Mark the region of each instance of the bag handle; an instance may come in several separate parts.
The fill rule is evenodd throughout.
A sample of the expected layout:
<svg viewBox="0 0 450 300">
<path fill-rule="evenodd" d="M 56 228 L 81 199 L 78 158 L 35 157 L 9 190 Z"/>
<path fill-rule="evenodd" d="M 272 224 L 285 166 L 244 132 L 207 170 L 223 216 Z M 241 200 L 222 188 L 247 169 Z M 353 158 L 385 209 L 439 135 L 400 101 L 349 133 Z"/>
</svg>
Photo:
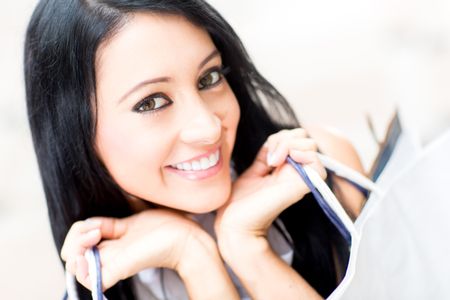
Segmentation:
<svg viewBox="0 0 450 300">
<path fill-rule="evenodd" d="M 346 212 L 337 198 L 325 182 L 315 170 L 311 167 L 301 165 L 288 156 L 287 161 L 297 171 L 311 191 L 317 202 L 331 222 L 332 222 L 350 247 L 353 238 L 359 238 L 357 231 L 353 222 Z M 336 175 L 345 179 L 357 186 L 377 194 L 380 194 L 380 192 L 373 182 L 356 171 L 333 159 L 322 154 L 318 154 L 319 159 L 325 168 L 335 173 Z"/>
<path fill-rule="evenodd" d="M 102 290 L 102 286 L 101 265 L 99 252 L 97 247 L 95 246 L 86 251 L 85 256 L 87 260 L 88 264 L 88 270 L 89 272 L 92 290 L 91 291 L 91 295 L 93 300 L 107 300 L 107 298 L 103 295 Z M 79 298 L 76 288 L 76 279 L 74 275 L 70 273 L 66 269 L 65 273 L 67 292 L 63 299 L 66 300 L 78 300 Z"/>
<path fill-rule="evenodd" d="M 381 195 L 381 192 L 374 182 L 365 176 L 336 160 L 328 156 L 319 153 L 318 156 L 319 159 L 326 169 L 333 171 L 336 175 L 349 181 L 365 189 L 378 195 Z"/>
</svg>

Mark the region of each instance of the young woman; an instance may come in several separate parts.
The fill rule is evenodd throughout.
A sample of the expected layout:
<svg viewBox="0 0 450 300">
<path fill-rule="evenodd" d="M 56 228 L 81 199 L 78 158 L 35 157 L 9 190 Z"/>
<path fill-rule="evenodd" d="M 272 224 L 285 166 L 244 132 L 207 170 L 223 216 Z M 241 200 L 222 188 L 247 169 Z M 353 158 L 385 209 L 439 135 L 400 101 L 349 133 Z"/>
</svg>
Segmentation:
<svg viewBox="0 0 450 300">
<path fill-rule="evenodd" d="M 46 196 L 54 239 L 68 270 L 74 274 L 82 285 L 89 288 L 87 265 L 83 255 L 87 248 L 99 245 L 105 293 L 108 299 L 149 299 L 153 298 L 234 299 L 250 297 L 257 299 L 313 299 L 328 296 L 342 278 L 348 254 L 348 247 L 308 192 L 307 186 L 285 161 L 288 154 L 299 163 L 312 165 L 324 179 L 327 174 L 315 155 L 318 150 L 338 159 L 356 169 L 362 170 L 356 151 L 343 139 L 318 128 L 300 128 L 292 110 L 278 91 L 259 74 L 233 30 L 213 8 L 201 0 L 185 1 L 45 0 L 38 3 L 28 28 L 25 49 L 25 71 L 28 114 Z M 349 214 L 356 218 L 363 203 L 363 196 L 351 186 L 329 175 L 327 179 Z M 81 298 L 90 298 L 85 289 L 79 286 Z"/>
</svg>

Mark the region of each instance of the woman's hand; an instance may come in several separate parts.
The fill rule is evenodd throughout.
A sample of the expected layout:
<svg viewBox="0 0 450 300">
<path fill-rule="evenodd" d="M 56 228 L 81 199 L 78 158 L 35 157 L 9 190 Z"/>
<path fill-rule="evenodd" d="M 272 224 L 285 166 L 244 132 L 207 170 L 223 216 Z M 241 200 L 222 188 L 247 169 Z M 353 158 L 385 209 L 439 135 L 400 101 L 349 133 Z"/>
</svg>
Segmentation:
<svg viewBox="0 0 450 300">
<path fill-rule="evenodd" d="M 252 298 L 257 299 L 321 299 L 319 294 L 295 271 L 273 252 L 266 238 L 267 230 L 278 215 L 285 209 L 303 197 L 309 190 L 294 168 L 285 162 L 288 154 L 296 162 L 313 167 L 318 172 L 322 178 L 326 178 L 326 171 L 317 158 L 317 147 L 315 142 L 307 137 L 305 130 L 304 129 L 284 130 L 270 136 L 259 152 L 253 164 L 234 182 L 231 196 L 227 204 L 218 210 L 215 226 L 219 249 L 222 256 L 242 282 Z"/>
<path fill-rule="evenodd" d="M 317 146 L 313 139 L 308 138 L 305 130 L 301 128 L 290 130 L 283 130 L 270 136 L 259 152 L 253 164 L 234 182 L 231 197 L 225 206 L 219 209 L 215 227 L 220 242 L 221 235 L 230 233 L 234 235 L 264 236 L 267 230 L 277 216 L 285 209 L 303 197 L 309 190 L 304 182 L 291 165 L 286 163 L 286 159 L 289 154 L 295 162 L 313 167 L 322 177 L 326 178 L 326 171 L 317 158 Z"/>
<path fill-rule="evenodd" d="M 181 266 L 184 255 L 190 252 L 190 247 L 194 247 L 194 243 L 203 242 L 208 243 L 207 237 L 196 223 L 178 213 L 164 209 L 154 209 L 144 211 L 124 219 L 97 217 L 75 223 L 70 229 L 61 252 L 61 256 L 66 262 L 66 269 L 76 275 L 78 281 L 86 287 L 90 287 L 87 264 L 84 254 L 88 248 L 98 244 L 102 266 L 103 288 L 107 289 L 120 280 L 127 278 L 146 268 L 153 267 L 163 267 L 178 270 Z"/>
</svg>

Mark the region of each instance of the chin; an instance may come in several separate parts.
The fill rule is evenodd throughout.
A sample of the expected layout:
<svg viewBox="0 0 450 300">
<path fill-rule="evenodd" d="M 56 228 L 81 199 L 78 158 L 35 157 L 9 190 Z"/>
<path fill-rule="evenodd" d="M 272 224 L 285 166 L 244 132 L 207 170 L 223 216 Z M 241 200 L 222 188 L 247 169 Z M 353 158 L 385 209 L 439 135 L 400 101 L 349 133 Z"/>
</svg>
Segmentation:
<svg viewBox="0 0 450 300">
<path fill-rule="evenodd" d="M 216 192 L 211 195 L 201 195 L 201 197 L 197 196 L 190 197 L 182 201 L 187 201 L 184 203 L 197 204 L 195 205 L 190 205 L 181 209 L 186 211 L 186 212 L 198 214 L 208 213 L 216 210 L 223 206 L 228 200 L 231 192 L 231 186 L 230 188 Z"/>
<path fill-rule="evenodd" d="M 199 205 L 195 207 L 191 206 L 186 208 L 185 211 L 196 214 L 202 214 L 212 212 L 218 209 L 224 205 L 227 201 L 229 197 L 223 197 L 223 199 L 218 199 L 218 201 L 212 202 L 207 200 L 203 201 L 200 201 L 199 202 L 197 198 L 196 200 L 199 204 Z"/>
</svg>

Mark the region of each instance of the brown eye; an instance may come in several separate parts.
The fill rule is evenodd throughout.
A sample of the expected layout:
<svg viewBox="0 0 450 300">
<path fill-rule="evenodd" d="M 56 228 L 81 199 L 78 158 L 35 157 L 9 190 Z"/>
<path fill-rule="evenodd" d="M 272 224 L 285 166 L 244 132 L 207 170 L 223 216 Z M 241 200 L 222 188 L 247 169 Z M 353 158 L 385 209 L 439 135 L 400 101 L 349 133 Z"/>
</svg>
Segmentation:
<svg viewBox="0 0 450 300">
<path fill-rule="evenodd" d="M 153 110 L 155 106 L 155 102 L 154 99 L 149 100 L 151 101 L 147 101 L 144 103 L 139 107 L 139 111 L 144 111 Z"/>
<path fill-rule="evenodd" d="M 222 73 L 218 70 L 212 70 L 204 76 L 199 80 L 198 87 L 200 89 L 205 89 L 213 86 L 217 84 L 221 81 L 222 77 Z"/>
<path fill-rule="evenodd" d="M 161 94 L 155 94 L 147 97 L 138 103 L 133 109 L 133 111 L 141 113 L 144 112 L 148 112 L 157 110 L 162 108 L 172 103 L 172 101 L 170 100 L 165 96 Z"/>
</svg>

